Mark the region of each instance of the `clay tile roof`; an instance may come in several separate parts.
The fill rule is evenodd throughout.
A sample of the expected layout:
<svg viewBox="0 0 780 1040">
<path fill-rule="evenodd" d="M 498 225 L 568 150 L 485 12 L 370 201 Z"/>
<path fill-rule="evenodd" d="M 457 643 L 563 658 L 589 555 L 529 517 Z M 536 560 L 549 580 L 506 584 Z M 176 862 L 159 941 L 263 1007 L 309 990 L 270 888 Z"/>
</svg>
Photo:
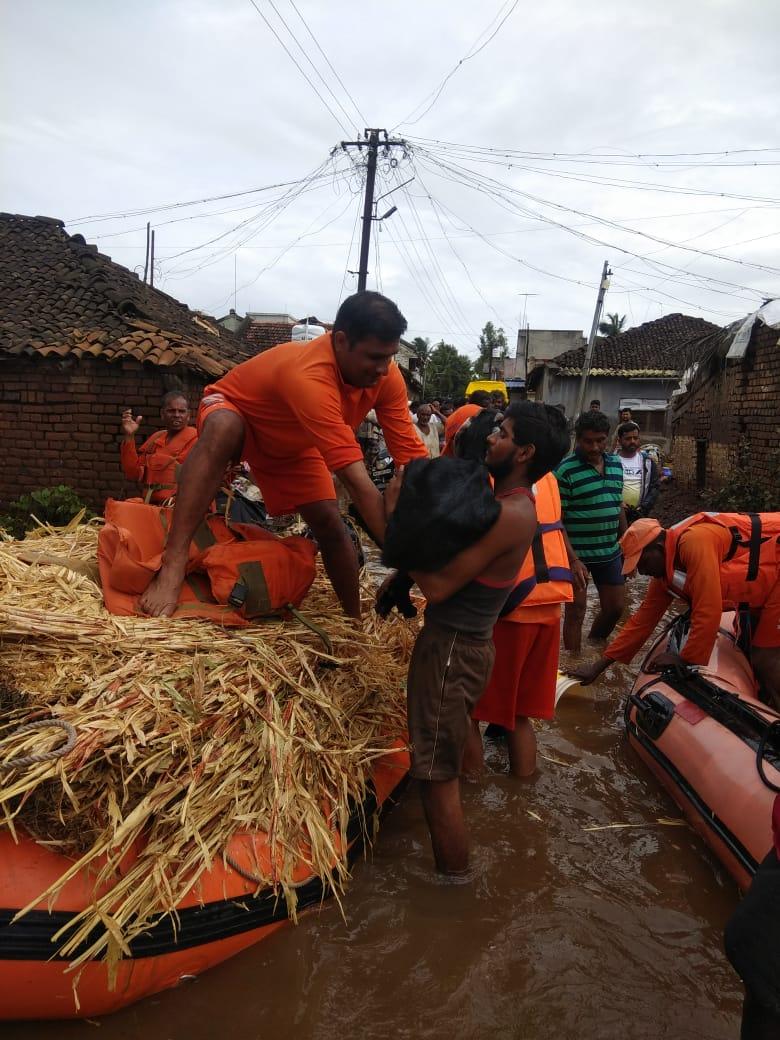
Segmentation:
<svg viewBox="0 0 780 1040">
<path fill-rule="evenodd" d="M 96 246 L 87 244 L 82 236 L 66 234 L 62 220 L 0 213 L 0 362 L 3 355 L 38 354 L 45 356 L 101 356 L 112 362 L 128 356 L 160 366 L 182 364 L 216 378 L 253 354 L 240 339 L 217 324 L 213 318 L 195 313 L 169 295 L 145 285 L 138 276 L 98 252 Z"/>
<path fill-rule="evenodd" d="M 689 362 L 698 342 L 718 331 L 719 327 L 700 318 L 679 314 L 671 314 L 628 330 L 620 335 L 595 340 L 590 375 L 670 377 L 680 377 Z M 549 364 L 559 367 L 562 375 L 580 375 L 586 350 L 582 346 L 559 355 Z"/>
</svg>

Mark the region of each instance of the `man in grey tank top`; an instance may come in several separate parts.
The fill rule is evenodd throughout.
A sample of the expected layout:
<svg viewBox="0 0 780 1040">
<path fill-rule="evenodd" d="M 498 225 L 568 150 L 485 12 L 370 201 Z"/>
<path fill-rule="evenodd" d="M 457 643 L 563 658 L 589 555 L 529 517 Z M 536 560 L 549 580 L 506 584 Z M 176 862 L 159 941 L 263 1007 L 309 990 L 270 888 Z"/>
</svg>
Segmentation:
<svg viewBox="0 0 780 1040">
<path fill-rule="evenodd" d="M 510 406 L 501 425 L 488 439 L 486 462 L 501 509 L 497 520 L 487 533 L 437 572 L 415 572 L 411 575 L 427 599 L 425 621 L 412 653 L 407 684 L 409 729 L 412 748 L 411 776 L 418 779 L 437 868 L 443 873 L 460 875 L 468 869 L 468 842 L 460 796 L 459 780 L 470 723 L 470 713 L 490 678 L 494 654 L 492 630 L 499 613 L 510 592 L 538 525 L 530 486 L 557 465 L 569 446 L 564 419 L 556 409 L 528 401 Z M 385 493 L 385 513 L 390 518 L 398 501 L 403 475 L 401 470 Z"/>
</svg>

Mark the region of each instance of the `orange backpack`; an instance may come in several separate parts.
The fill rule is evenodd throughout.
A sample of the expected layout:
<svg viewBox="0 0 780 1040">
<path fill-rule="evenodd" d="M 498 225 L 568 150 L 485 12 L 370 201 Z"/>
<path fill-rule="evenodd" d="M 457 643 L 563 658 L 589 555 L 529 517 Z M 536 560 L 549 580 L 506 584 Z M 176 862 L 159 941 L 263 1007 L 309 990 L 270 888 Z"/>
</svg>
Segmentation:
<svg viewBox="0 0 780 1040">
<path fill-rule="evenodd" d="M 316 572 L 316 546 L 310 540 L 297 536 L 280 538 L 253 524 L 228 524 L 221 515 L 208 515 L 198 528 L 190 546 L 187 573 L 173 617 L 206 618 L 228 626 L 245 626 L 252 619 L 281 613 L 299 606 L 312 585 Z M 98 561 L 105 605 L 110 612 L 119 615 L 138 615 L 137 600 L 159 569 L 173 510 L 139 502 L 108 499 L 105 509 L 106 522 L 98 537 Z"/>
</svg>

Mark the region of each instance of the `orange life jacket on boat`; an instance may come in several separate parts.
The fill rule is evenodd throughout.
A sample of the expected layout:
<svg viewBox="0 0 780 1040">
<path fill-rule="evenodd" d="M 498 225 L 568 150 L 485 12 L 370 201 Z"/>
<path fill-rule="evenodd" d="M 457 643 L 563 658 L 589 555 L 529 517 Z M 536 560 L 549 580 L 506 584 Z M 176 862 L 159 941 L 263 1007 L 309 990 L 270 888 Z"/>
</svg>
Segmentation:
<svg viewBox="0 0 780 1040">
<path fill-rule="evenodd" d="M 206 618 L 227 626 L 244 626 L 251 619 L 281 612 L 299 605 L 310 588 L 316 573 L 316 545 L 308 539 L 297 536 L 281 538 L 253 524 L 227 524 L 222 515 L 208 515 L 199 526 L 190 545 L 187 572 L 173 617 Z M 108 499 L 105 509 L 106 522 L 98 537 L 98 561 L 105 605 L 110 612 L 125 616 L 139 614 L 136 601 L 160 568 L 173 510 L 133 501 L 119 501 Z"/>
<path fill-rule="evenodd" d="M 701 524 L 715 524 L 727 530 L 731 537 L 731 545 L 719 568 L 724 611 L 741 607 L 759 608 L 764 604 L 768 594 L 780 577 L 778 545 L 780 541 L 780 513 L 741 513 L 701 512 L 689 517 L 668 529 L 665 542 L 666 560 L 666 583 L 670 592 L 686 600 L 691 600 L 688 575 L 680 566 L 677 550 L 680 537 L 694 526 Z"/>
<path fill-rule="evenodd" d="M 572 574 L 564 541 L 560 499 L 557 482 L 552 473 L 548 473 L 534 485 L 533 489 L 536 500 L 537 528 L 531 547 L 523 561 L 517 576 L 515 586 L 502 611 L 501 617 L 506 617 L 517 608 L 571 602 L 573 598 Z"/>
</svg>

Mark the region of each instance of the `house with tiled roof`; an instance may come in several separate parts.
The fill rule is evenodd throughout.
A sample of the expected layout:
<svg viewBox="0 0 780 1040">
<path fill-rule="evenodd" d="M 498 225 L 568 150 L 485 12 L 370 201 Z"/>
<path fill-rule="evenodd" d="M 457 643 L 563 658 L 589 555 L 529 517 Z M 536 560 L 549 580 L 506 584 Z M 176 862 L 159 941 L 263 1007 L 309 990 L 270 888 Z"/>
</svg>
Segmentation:
<svg viewBox="0 0 780 1040">
<path fill-rule="evenodd" d="M 80 235 L 67 235 L 62 220 L 0 213 L 0 432 L 4 461 L 0 474 L 0 500 L 8 501 L 29 490 L 63 483 L 72 487 L 96 510 L 108 496 L 121 496 L 126 489 L 119 464 L 119 414 L 125 406 L 144 416 L 143 437 L 159 427 L 160 398 L 169 389 L 181 389 L 195 407 L 203 388 L 252 354 L 243 341 L 210 317 L 194 311 L 167 294 L 144 284 L 138 276 L 99 252 Z"/>
<path fill-rule="evenodd" d="M 597 339 L 594 346 L 585 397 L 585 408 L 591 399 L 598 399 L 604 412 L 615 422 L 620 409 L 630 407 L 647 439 L 658 439 L 664 435 L 667 405 L 686 368 L 696 357 L 701 345 L 706 338 L 719 331 L 719 327 L 700 318 L 679 314 L 671 314 L 629 329 L 619 335 Z M 579 346 L 536 365 L 528 374 L 528 388 L 537 399 L 553 405 L 562 404 L 571 418 L 576 407 L 586 348 Z"/>
</svg>

